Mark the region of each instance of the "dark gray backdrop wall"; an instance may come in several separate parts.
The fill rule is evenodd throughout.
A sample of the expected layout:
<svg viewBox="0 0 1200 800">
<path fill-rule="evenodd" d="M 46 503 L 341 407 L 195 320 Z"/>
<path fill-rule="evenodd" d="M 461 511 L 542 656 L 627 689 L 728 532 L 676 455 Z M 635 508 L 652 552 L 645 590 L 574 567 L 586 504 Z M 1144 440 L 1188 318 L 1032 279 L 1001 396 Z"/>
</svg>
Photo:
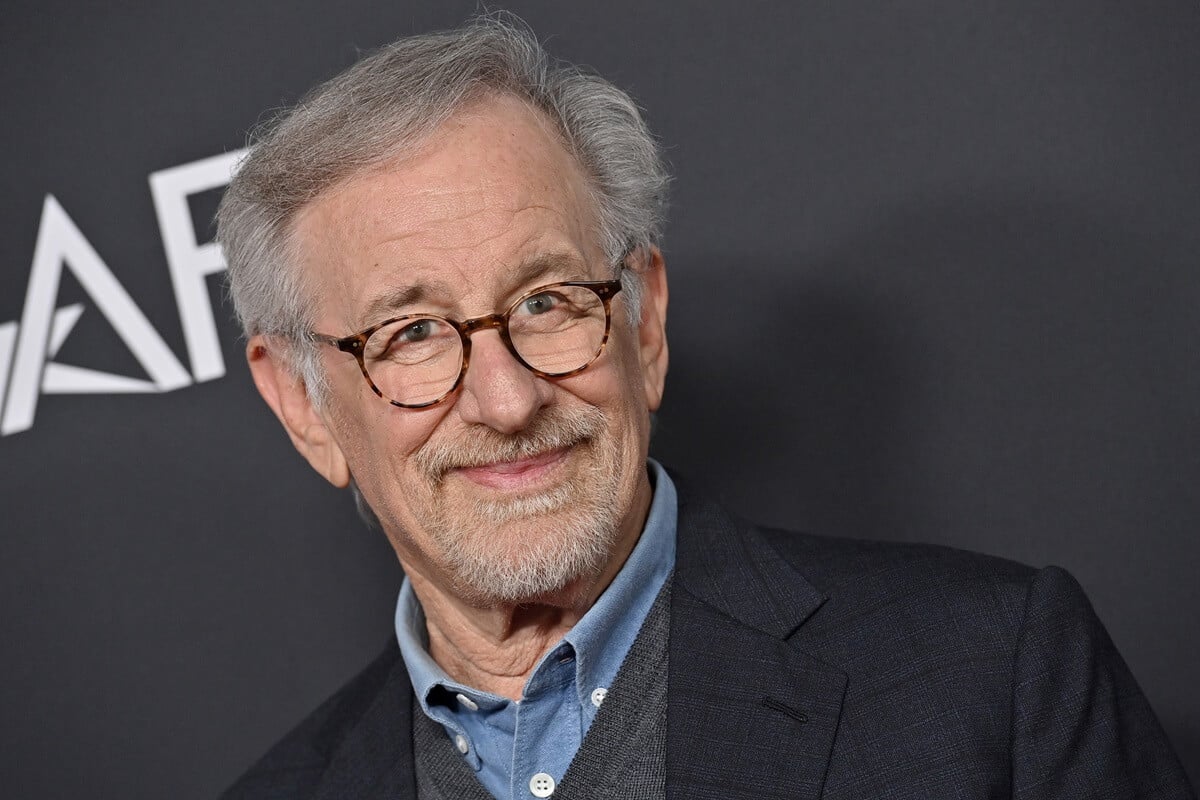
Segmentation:
<svg viewBox="0 0 1200 800">
<path fill-rule="evenodd" d="M 677 171 L 667 251 L 672 284 L 672 372 L 653 450 L 695 480 L 722 486 L 729 505 L 759 520 L 837 535 L 932 541 L 1070 569 L 1080 578 L 1161 716 L 1195 780 L 1200 776 L 1200 704 L 1192 685 L 1200 669 L 1200 498 L 1200 278 L 1200 5 L 1190 2 L 870 2 L 742 4 L 565 3 L 513 2 L 559 57 L 588 64 L 635 92 Z M 349 501 L 309 473 L 252 390 L 215 274 L 179 224 L 160 223 L 148 178 L 236 150 L 253 121 L 394 36 L 459 23 L 473 2 L 409 3 L 91 4 L 8 2 L 0 29 L 3 208 L 0 265 L 0 493 L 5 556 L 0 563 L 0 635 L 4 644 L 0 781 L 9 797 L 209 798 L 376 651 L 387 635 L 399 570 L 383 538 L 360 528 Z M 199 245 L 210 238 L 217 190 L 163 194 L 186 206 Z M 177 298 L 168 248 L 191 286 Z M 221 358 L 194 350 L 207 331 Z M 216 311 L 212 324 L 196 309 L 197 296 Z"/>
</svg>

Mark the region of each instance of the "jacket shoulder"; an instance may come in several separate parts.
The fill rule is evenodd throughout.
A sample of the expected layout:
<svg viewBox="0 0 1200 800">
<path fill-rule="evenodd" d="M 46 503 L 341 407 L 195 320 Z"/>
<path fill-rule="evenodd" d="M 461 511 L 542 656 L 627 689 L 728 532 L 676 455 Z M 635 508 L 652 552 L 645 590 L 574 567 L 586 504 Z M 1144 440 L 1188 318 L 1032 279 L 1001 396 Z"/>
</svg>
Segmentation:
<svg viewBox="0 0 1200 800">
<path fill-rule="evenodd" d="M 777 553 L 829 597 L 834 608 L 844 614 L 871 608 L 909 609 L 914 614 L 988 617 L 986 621 L 1015 631 L 1020 627 L 1030 589 L 1039 571 L 1029 566 L 1007 559 L 939 545 L 876 541 L 830 537 L 762 527 L 758 531 Z"/>
<path fill-rule="evenodd" d="M 793 561 L 801 557 L 807 565 L 829 569 L 834 574 L 840 566 L 845 571 L 857 572 L 867 565 L 902 565 L 908 568 L 921 567 L 965 569 L 1008 579 L 1027 580 L 1036 570 L 1032 567 L 1013 560 L 944 545 L 914 542 L 875 540 L 823 535 L 800 531 L 764 526 L 753 526 L 776 550 Z"/>
<path fill-rule="evenodd" d="M 846 674 L 849 682 L 843 713 L 847 759 L 860 766 L 874 757 L 914 766 L 937 763 L 939 742 L 953 741 L 957 760 L 953 781 L 936 788 L 948 773 L 934 771 L 919 778 L 933 797 L 961 788 L 969 770 L 1003 776 L 1013 797 L 1194 798 L 1183 770 L 1147 700 L 1096 615 L 1079 583 L 1061 567 L 1035 569 L 1009 560 L 938 546 L 837 539 L 766 529 L 757 530 L 770 546 L 825 595 L 826 601 L 798 635 L 806 649 Z M 825 789 L 835 796 L 863 796 L 856 771 L 834 772 Z"/>
<path fill-rule="evenodd" d="M 1018 590 L 1023 598 L 1038 569 L 1016 561 L 942 545 L 927 545 L 921 543 L 864 540 L 802 533 L 774 528 L 759 528 L 758 533 L 790 564 L 812 582 L 832 594 L 837 590 L 856 589 L 870 594 L 897 591 L 909 597 L 918 596 L 925 590 L 994 591 Z"/>
</svg>

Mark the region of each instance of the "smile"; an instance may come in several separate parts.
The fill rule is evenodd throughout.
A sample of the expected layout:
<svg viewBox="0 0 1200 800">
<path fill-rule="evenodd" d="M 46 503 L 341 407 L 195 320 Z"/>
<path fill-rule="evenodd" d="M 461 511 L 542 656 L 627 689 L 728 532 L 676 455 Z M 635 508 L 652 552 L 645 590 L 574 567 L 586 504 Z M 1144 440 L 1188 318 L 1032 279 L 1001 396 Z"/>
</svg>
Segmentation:
<svg viewBox="0 0 1200 800">
<path fill-rule="evenodd" d="M 544 453 L 511 461 L 504 461 L 455 469 L 454 473 L 484 487 L 502 491 L 520 491 L 540 488 L 546 481 L 567 458 L 572 448 L 568 446 L 549 451 Z"/>
</svg>

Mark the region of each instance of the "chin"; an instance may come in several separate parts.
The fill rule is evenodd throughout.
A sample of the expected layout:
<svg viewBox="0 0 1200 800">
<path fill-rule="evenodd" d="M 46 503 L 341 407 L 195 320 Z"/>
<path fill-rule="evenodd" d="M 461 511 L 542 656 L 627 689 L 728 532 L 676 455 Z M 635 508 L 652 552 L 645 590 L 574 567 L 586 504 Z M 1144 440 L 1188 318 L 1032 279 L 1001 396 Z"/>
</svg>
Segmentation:
<svg viewBox="0 0 1200 800">
<path fill-rule="evenodd" d="M 614 503 L 583 502 L 565 493 L 556 491 L 516 497 L 492 498 L 480 502 L 460 525 L 444 530 L 439 538 L 447 573 L 454 576 L 458 595 L 473 604 L 530 603 L 556 598 L 560 601 L 587 590 L 604 571 L 617 544 L 619 525 Z"/>
</svg>

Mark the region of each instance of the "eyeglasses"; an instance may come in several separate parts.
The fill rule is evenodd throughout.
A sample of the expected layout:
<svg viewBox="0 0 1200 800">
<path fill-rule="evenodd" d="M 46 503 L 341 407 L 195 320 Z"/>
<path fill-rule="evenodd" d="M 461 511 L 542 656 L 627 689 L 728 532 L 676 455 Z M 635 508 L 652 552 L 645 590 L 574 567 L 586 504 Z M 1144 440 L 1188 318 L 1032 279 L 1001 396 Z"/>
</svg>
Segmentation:
<svg viewBox="0 0 1200 800">
<path fill-rule="evenodd" d="M 395 406 L 407 408 L 424 408 L 441 402 L 457 390 L 468 367 L 472 334 L 495 327 L 504 345 L 519 363 L 541 378 L 562 378 L 583 372 L 604 350 L 611 327 L 611 299 L 622 289 L 620 274 L 612 281 L 557 282 L 530 290 L 503 312 L 459 321 L 431 314 L 411 314 L 390 319 L 343 338 L 311 332 L 311 339 L 354 355 L 367 382 L 375 393 Z"/>
</svg>

